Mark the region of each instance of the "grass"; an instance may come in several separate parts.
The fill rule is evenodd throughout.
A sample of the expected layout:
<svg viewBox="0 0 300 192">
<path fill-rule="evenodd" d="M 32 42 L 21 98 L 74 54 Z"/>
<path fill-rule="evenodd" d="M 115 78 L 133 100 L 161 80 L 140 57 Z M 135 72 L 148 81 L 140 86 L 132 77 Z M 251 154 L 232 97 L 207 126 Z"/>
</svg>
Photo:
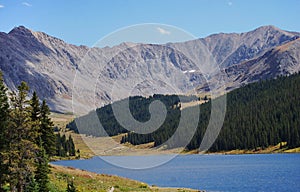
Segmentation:
<svg viewBox="0 0 300 192">
<path fill-rule="evenodd" d="M 71 114 L 64 114 L 56 113 L 52 112 L 50 115 L 50 117 L 54 123 L 54 127 L 55 126 L 59 127 L 62 131 L 65 131 L 65 128 L 67 124 L 75 118 L 75 116 Z"/>
<path fill-rule="evenodd" d="M 289 149 L 288 149 L 283 152 L 288 153 L 300 153 L 300 147 L 297 147 L 299 148 Z"/>
<path fill-rule="evenodd" d="M 287 144 L 287 142 L 281 142 L 274 146 L 270 146 L 266 148 L 258 148 L 255 150 L 241 150 L 239 149 L 228 151 L 213 152 L 212 154 L 248 154 L 263 154 L 280 153 L 300 153 L 300 147 L 296 148 L 290 149 L 286 146 Z M 194 153 L 196 153 L 195 151 Z"/>
<path fill-rule="evenodd" d="M 125 192 L 129 192 L 152 191 L 159 191 L 157 192 L 164 191 L 172 192 L 179 191 L 184 191 L 188 192 L 197 191 L 199 190 L 186 189 L 174 188 L 162 188 L 154 186 L 150 186 L 142 182 L 136 181 L 129 179 L 111 175 L 99 174 L 89 172 L 82 170 L 54 165 L 51 165 L 52 172 L 50 175 L 50 181 L 51 192 L 66 192 L 67 182 L 73 180 L 74 184 L 76 188 L 79 192 L 105 192 L 109 191 L 114 186 L 114 192 L 124 191 Z"/>
<path fill-rule="evenodd" d="M 182 151 L 182 148 L 168 150 L 158 149 L 153 149 L 153 143 L 146 144 L 135 146 L 129 144 L 121 145 L 120 142 L 121 138 L 124 134 L 119 135 L 111 137 L 94 137 L 81 134 L 77 134 L 71 131 L 65 129 L 66 125 L 75 117 L 71 114 L 64 114 L 52 113 L 50 117 L 51 117 L 53 121 L 55 126 L 59 127 L 61 134 L 65 134 L 67 138 L 70 134 L 72 136 L 75 146 L 75 148 L 80 150 L 80 157 L 84 159 L 90 158 L 96 155 L 144 155 L 159 154 L 163 154 L 178 153 Z"/>
</svg>

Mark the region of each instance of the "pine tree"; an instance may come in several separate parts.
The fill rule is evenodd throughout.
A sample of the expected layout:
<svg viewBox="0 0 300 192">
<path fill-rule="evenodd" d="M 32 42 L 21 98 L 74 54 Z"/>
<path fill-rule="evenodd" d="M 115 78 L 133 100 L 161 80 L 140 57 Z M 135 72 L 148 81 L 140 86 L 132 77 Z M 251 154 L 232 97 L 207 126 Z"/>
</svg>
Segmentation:
<svg viewBox="0 0 300 192">
<path fill-rule="evenodd" d="M 36 134 L 35 137 L 36 144 L 39 146 L 42 144 L 38 142 L 40 141 L 40 139 L 39 139 L 41 135 L 40 126 L 40 108 L 39 99 L 36 93 L 37 92 L 34 92 L 32 97 L 30 101 L 30 115 L 32 123 L 32 128 Z"/>
<path fill-rule="evenodd" d="M 26 181 L 26 183 L 25 192 L 39 192 L 38 185 L 38 184 L 34 177 L 32 173 L 31 174 L 27 176 Z"/>
<path fill-rule="evenodd" d="M 7 131 L 9 112 L 9 107 L 8 98 L 6 94 L 7 89 L 4 84 L 2 76 L 2 74 L 0 71 L 0 190 L 1 190 L 5 182 L 6 175 L 8 171 L 7 167 L 4 161 L 5 159 L 5 151 L 9 142 L 7 139 Z"/>
<path fill-rule="evenodd" d="M 10 185 L 11 191 L 16 191 L 21 192 L 26 190 L 26 180 L 31 173 L 33 172 L 34 168 L 34 160 L 38 147 L 35 143 L 37 133 L 32 129 L 33 125 L 31 120 L 29 107 L 28 92 L 29 88 L 25 82 L 22 82 L 18 89 L 18 93 L 11 93 L 10 98 L 11 103 L 10 120 L 8 134 L 8 138 L 10 142 L 8 148 L 8 160 L 9 176 L 8 180 Z"/>
<path fill-rule="evenodd" d="M 75 146 L 72 138 L 70 134 L 69 137 L 68 142 L 69 148 L 68 146 L 69 151 L 67 152 L 69 152 L 69 156 L 75 156 L 76 154 Z"/>
<path fill-rule="evenodd" d="M 1 73 L 0 74 L 0 191 L 3 191 L 4 184 L 9 183 L 10 191 L 27 192 L 38 192 L 49 191 L 47 185 L 49 181 L 48 175 L 50 171 L 48 165 L 48 159 L 44 149 L 38 147 L 37 142 L 41 145 L 45 143 L 45 145 L 50 151 L 54 149 L 55 154 L 55 136 L 52 128 L 53 124 L 49 117 L 50 111 L 45 101 L 44 101 L 40 109 L 39 100 L 35 92 L 32 98 L 28 100 L 28 94 L 29 88 L 25 82 L 22 82 L 18 89 L 19 91 L 10 93 L 10 98 L 9 103 L 6 94 L 6 88 L 4 85 Z"/>
<path fill-rule="evenodd" d="M 61 154 L 62 157 L 66 157 L 67 155 L 68 149 L 66 137 L 64 134 L 63 136 L 61 136 L 60 140 L 62 148 L 61 146 L 62 151 Z"/>
<path fill-rule="evenodd" d="M 31 119 L 34 121 L 36 121 L 40 119 L 40 108 L 39 99 L 36 93 L 37 92 L 34 92 L 32 97 L 30 101 L 31 111 Z"/>
<path fill-rule="evenodd" d="M 49 180 L 48 173 L 49 175 L 50 171 L 48 163 L 48 159 L 45 151 L 43 147 L 41 147 L 37 156 L 37 162 L 35 174 L 35 180 L 37 181 L 38 185 L 39 192 L 48 192 L 49 190 L 49 185 L 48 187 Z"/>
<path fill-rule="evenodd" d="M 57 156 L 61 156 L 61 143 L 60 138 L 61 140 L 60 134 L 56 134 L 56 154 Z"/>
<path fill-rule="evenodd" d="M 77 149 L 77 157 L 79 160 L 81 156 L 80 155 L 80 151 L 81 150 Z"/>
<path fill-rule="evenodd" d="M 41 137 L 43 143 L 42 145 L 48 155 L 51 156 L 55 155 L 56 151 L 55 145 L 56 141 L 56 138 L 54 133 L 53 126 L 54 125 L 49 116 L 50 114 L 50 110 L 44 99 L 41 106 L 40 115 L 40 119 L 41 123 L 40 127 Z"/>
</svg>

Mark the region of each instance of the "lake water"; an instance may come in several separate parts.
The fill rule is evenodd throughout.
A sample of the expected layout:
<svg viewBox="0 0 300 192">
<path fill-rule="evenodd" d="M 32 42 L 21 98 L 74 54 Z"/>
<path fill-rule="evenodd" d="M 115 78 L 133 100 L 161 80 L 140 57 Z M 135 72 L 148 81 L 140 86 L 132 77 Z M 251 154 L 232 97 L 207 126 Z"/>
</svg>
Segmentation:
<svg viewBox="0 0 300 192">
<path fill-rule="evenodd" d="M 141 170 L 135 170 L 122 168 L 114 166 L 101 159 L 96 157 L 88 160 L 79 160 L 61 161 L 53 162 L 52 164 L 67 166 L 86 170 L 98 173 L 111 174 L 125 177 L 144 182 L 153 185 L 165 187 L 184 187 L 210 191 L 265 191 L 269 192 L 274 191 L 300 191 L 300 154 L 259 154 L 254 155 L 180 155 L 163 165 L 153 168 Z M 152 161 L 153 156 L 136 157 L 132 156 L 111 156 L 105 158 L 123 161 L 136 162 L 143 158 Z M 165 158 L 165 156 L 155 156 L 155 158 Z"/>
</svg>

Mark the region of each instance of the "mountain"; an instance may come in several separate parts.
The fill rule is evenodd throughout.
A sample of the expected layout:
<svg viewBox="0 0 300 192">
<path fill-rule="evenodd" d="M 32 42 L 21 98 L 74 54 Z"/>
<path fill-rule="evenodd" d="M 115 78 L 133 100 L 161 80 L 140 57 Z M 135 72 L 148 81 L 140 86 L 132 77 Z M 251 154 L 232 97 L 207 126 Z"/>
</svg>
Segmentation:
<svg viewBox="0 0 300 192">
<path fill-rule="evenodd" d="M 73 111 L 79 114 L 86 113 L 90 110 L 108 103 L 125 98 L 131 95 L 139 95 L 148 96 L 154 93 L 167 94 L 182 94 L 200 92 L 206 92 L 212 89 L 221 89 L 222 85 L 217 84 L 221 80 L 225 81 L 227 91 L 239 87 L 244 84 L 269 78 L 275 78 L 280 75 L 288 75 L 299 71 L 300 67 L 299 56 L 299 33 L 285 31 L 272 26 L 263 26 L 247 33 L 216 34 L 207 37 L 179 43 L 170 43 L 161 45 L 149 44 L 123 43 L 114 47 L 92 48 L 85 46 L 75 46 L 41 32 L 35 32 L 20 25 L 8 33 L 0 33 L 0 69 L 4 74 L 4 80 L 10 90 L 15 90 L 22 80 L 28 82 L 32 90 L 36 90 L 40 98 L 47 99 L 52 110 L 64 112 Z"/>
<path fill-rule="evenodd" d="M 300 51 L 300 40 L 299 38 L 277 47 L 276 47 L 269 50 L 262 55 L 249 61 L 246 61 L 229 67 L 225 69 L 228 76 L 235 84 L 237 86 L 243 84 L 245 84 L 262 79 L 269 79 L 277 77 L 279 75 L 289 75 L 300 71 L 299 59 L 300 59 L 299 55 Z"/>
</svg>

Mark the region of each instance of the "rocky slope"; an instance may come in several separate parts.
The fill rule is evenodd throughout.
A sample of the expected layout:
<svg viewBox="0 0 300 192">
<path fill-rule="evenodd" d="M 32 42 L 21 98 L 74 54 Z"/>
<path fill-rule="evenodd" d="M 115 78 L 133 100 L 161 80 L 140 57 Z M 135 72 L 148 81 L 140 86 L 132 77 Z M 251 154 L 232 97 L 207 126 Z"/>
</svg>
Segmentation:
<svg viewBox="0 0 300 192">
<path fill-rule="evenodd" d="M 299 33 L 285 31 L 272 26 L 263 26 L 247 33 L 217 34 L 203 38 L 181 43 L 170 43 L 163 45 L 124 43 L 114 47 L 96 48 L 89 48 L 85 46 L 75 46 L 41 32 L 36 32 L 21 26 L 14 29 L 8 33 L 0 33 L 0 69 L 4 74 L 5 82 L 10 90 L 15 90 L 17 85 L 22 81 L 28 82 L 32 90 L 36 90 L 39 96 L 47 99 L 52 110 L 65 112 L 74 110 L 75 113 L 85 113 L 93 108 L 101 106 L 112 101 L 124 98 L 130 95 L 149 95 L 155 93 L 194 93 L 195 90 L 199 92 L 221 87 L 217 85 L 222 78 L 228 91 L 247 83 L 267 78 L 274 78 L 279 75 L 288 75 L 300 71 L 300 54 Z"/>
</svg>

